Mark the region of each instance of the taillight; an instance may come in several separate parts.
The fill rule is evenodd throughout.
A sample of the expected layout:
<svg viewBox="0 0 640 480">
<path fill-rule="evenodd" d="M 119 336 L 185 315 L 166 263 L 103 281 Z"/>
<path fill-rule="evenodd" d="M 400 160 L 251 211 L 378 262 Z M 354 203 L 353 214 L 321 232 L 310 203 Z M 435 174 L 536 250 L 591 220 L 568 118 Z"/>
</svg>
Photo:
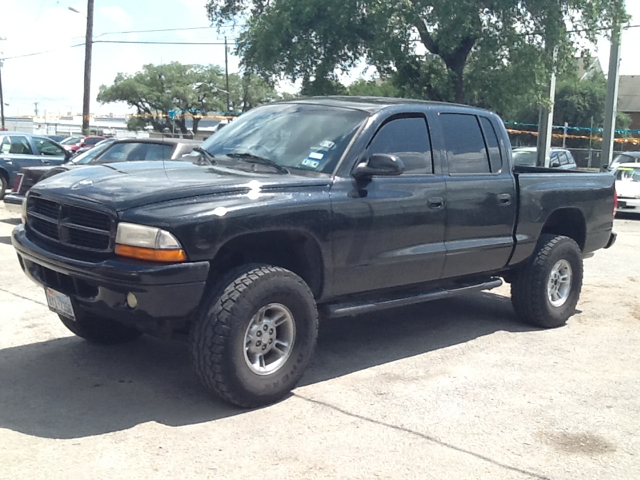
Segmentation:
<svg viewBox="0 0 640 480">
<path fill-rule="evenodd" d="M 614 199 L 613 214 L 615 215 L 618 205 L 618 198 L 617 193 L 614 188 Z"/>
<path fill-rule="evenodd" d="M 19 193 L 24 176 L 24 174 L 20 173 L 18 173 L 12 190 L 13 193 Z"/>
</svg>

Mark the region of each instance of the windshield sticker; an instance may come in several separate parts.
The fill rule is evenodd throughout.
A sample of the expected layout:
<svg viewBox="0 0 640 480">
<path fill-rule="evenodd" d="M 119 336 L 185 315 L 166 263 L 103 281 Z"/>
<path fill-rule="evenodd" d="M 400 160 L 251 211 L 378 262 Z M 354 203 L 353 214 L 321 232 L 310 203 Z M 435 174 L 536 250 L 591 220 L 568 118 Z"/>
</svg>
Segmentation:
<svg viewBox="0 0 640 480">
<path fill-rule="evenodd" d="M 334 147 L 335 147 L 335 143 L 331 141 L 327 140 L 325 140 L 321 142 L 320 145 L 322 148 L 331 149 Z"/>
<path fill-rule="evenodd" d="M 308 156 L 308 158 L 316 160 L 321 160 L 324 158 L 324 154 L 320 152 L 311 152 Z"/>
<path fill-rule="evenodd" d="M 301 162 L 301 165 L 313 168 L 315 169 L 316 168 L 319 166 L 320 162 L 308 159 L 306 159 Z"/>
</svg>

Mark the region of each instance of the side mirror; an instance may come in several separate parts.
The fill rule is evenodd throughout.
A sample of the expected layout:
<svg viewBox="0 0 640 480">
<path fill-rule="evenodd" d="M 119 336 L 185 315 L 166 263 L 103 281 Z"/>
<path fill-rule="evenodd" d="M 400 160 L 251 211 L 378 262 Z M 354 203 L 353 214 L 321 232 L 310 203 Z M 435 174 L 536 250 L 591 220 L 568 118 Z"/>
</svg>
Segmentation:
<svg viewBox="0 0 640 480">
<path fill-rule="evenodd" d="M 72 157 L 73 157 L 73 153 L 71 151 L 65 150 L 64 155 L 64 159 L 65 157 L 64 163 L 69 162 Z"/>
<path fill-rule="evenodd" d="M 390 154 L 374 154 L 367 160 L 359 163 L 355 168 L 351 174 L 356 178 L 366 178 L 374 176 L 396 176 L 402 174 L 405 169 L 402 161 L 398 156 Z"/>
<path fill-rule="evenodd" d="M 559 168 L 560 166 L 560 162 L 557 160 L 552 160 L 550 164 L 550 168 Z"/>
</svg>

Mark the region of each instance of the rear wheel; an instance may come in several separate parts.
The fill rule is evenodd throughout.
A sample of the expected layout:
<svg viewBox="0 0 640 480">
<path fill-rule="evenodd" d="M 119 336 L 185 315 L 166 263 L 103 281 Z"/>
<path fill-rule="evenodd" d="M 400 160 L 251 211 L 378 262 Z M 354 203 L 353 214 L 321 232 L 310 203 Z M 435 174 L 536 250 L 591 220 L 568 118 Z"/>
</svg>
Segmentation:
<svg viewBox="0 0 640 480">
<path fill-rule="evenodd" d="M 573 239 L 564 236 L 545 234 L 540 237 L 536 249 L 531 257 L 523 267 L 515 273 L 511 287 L 512 304 L 519 317 L 528 323 L 542 328 L 554 328 L 564 325 L 569 317 L 574 313 L 581 291 L 583 276 L 583 266 L 580 248 Z"/>
<path fill-rule="evenodd" d="M 301 378 L 310 360 L 316 341 L 318 325 L 317 312 L 313 295 L 306 283 L 294 273 L 279 267 L 255 265 L 248 265 L 238 269 L 221 279 L 213 289 L 208 305 L 192 327 L 191 336 L 191 351 L 195 370 L 201 381 L 208 390 L 229 403 L 242 407 L 257 407 L 273 403 L 285 397 Z"/>
<path fill-rule="evenodd" d="M 113 345 L 131 341 L 142 335 L 142 332 L 136 329 L 106 318 L 76 313 L 76 318 L 75 320 L 59 315 L 60 320 L 68 329 L 76 335 L 92 343 L 102 345 Z"/>
<path fill-rule="evenodd" d="M 0 174 L 0 199 L 1 201 L 4 197 L 6 193 L 6 191 L 8 187 L 8 180 L 6 179 L 4 175 Z"/>
</svg>

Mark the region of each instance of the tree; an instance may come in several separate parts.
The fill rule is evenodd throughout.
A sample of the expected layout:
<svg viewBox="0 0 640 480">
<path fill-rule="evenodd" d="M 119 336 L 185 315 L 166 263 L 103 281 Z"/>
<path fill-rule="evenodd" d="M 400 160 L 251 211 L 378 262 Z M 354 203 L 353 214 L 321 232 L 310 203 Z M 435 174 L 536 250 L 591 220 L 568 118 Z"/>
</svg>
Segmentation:
<svg viewBox="0 0 640 480">
<path fill-rule="evenodd" d="M 519 86 L 521 92 L 541 81 L 550 67 L 552 50 L 559 49 L 558 59 L 572 58 L 579 37 L 593 40 L 600 29 L 610 27 L 614 21 L 626 21 L 624 2 L 620 0 L 473 0 L 332 0 L 208 0 L 207 9 L 210 20 L 220 26 L 243 18 L 248 24 L 239 36 L 238 51 L 245 66 L 272 80 L 284 77 L 303 81 L 303 91 L 334 93 L 338 73 L 349 70 L 363 58 L 385 76 L 394 76 L 394 82 L 401 92 L 436 99 L 475 103 L 489 103 L 492 91 L 501 90 L 503 85 L 494 78 L 510 74 L 524 83 L 509 79 L 507 87 Z M 522 66 L 524 70 L 512 68 L 513 64 Z"/>
<path fill-rule="evenodd" d="M 146 65 L 134 75 L 118 74 L 112 86 L 101 85 L 97 99 L 100 103 L 123 102 L 137 109 L 137 115 L 130 118 L 128 128 L 138 130 L 150 125 L 157 131 L 171 130 L 174 126 L 184 134 L 188 133 L 186 122 L 189 116 L 193 121 L 193 133 L 197 133 L 200 119 L 209 112 L 226 110 L 226 86 L 224 73 L 219 66 L 185 65 L 175 62 L 164 65 Z M 229 76 L 231 110 L 242 112 L 262 103 L 278 99 L 274 89 L 262 79 L 254 74 L 248 73 L 244 75 L 233 74 Z"/>
</svg>

